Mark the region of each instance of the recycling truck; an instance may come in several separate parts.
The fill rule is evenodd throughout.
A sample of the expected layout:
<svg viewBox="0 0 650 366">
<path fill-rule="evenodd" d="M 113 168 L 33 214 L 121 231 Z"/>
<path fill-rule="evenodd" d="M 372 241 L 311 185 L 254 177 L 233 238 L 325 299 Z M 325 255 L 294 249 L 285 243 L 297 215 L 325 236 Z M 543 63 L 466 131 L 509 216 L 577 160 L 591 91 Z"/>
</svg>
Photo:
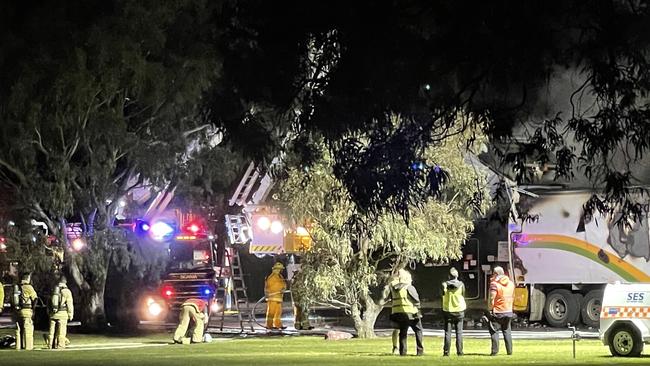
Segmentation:
<svg viewBox="0 0 650 366">
<path fill-rule="evenodd" d="M 537 190 L 530 188 L 520 196 L 515 206 L 516 220 L 511 219 L 508 225 L 508 267 L 517 284 L 515 310 L 527 314 L 531 321 L 545 320 L 551 326 L 560 327 L 581 323 L 593 327 L 599 326 L 603 295 L 606 285 L 613 283 L 639 283 L 650 282 L 650 243 L 648 222 L 645 216 L 641 222 L 630 222 L 626 225 L 618 225 L 620 215 L 603 215 L 597 212 L 590 213 L 584 212 L 583 206 L 594 193 L 590 191 L 573 191 L 553 189 L 543 189 L 539 186 Z"/>
<path fill-rule="evenodd" d="M 613 356 L 639 356 L 643 350 L 644 343 L 650 343 L 650 284 L 617 284 L 606 285 L 604 293 L 602 310 L 600 316 L 600 327 L 599 336 L 603 343 L 608 346 Z"/>
</svg>

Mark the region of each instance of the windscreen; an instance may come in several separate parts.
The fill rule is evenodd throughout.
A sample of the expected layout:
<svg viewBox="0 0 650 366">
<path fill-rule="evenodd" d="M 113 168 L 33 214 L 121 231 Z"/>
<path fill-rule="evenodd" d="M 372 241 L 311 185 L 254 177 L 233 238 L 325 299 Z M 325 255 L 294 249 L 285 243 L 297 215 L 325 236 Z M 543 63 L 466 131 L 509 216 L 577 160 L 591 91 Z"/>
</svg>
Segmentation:
<svg viewBox="0 0 650 366">
<path fill-rule="evenodd" d="M 211 247 L 209 241 L 175 241 L 170 244 L 170 268 L 172 269 L 191 270 L 205 268 L 211 266 Z"/>
</svg>

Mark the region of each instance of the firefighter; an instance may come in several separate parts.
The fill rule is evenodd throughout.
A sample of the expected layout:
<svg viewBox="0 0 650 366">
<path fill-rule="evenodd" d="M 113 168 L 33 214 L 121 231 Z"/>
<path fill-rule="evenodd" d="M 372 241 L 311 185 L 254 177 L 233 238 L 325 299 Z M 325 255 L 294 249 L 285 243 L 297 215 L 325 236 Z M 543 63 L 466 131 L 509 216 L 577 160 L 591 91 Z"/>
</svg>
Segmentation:
<svg viewBox="0 0 650 366">
<path fill-rule="evenodd" d="M 515 285 L 504 272 L 502 267 L 498 266 L 493 269 L 494 274 L 490 286 L 490 294 L 488 306 L 491 312 L 490 315 L 489 329 L 491 337 L 491 356 L 497 355 L 499 350 L 499 340 L 498 329 L 502 331 L 504 338 L 506 349 L 508 355 L 512 354 L 511 320 L 514 318 L 513 307 Z"/>
<path fill-rule="evenodd" d="M 0 314 L 2 314 L 4 307 L 4 289 L 3 284 L 0 277 Z"/>
<path fill-rule="evenodd" d="M 297 280 L 297 276 L 299 276 L 301 265 L 295 263 L 295 259 L 292 254 L 286 267 L 287 275 L 287 282 L 291 284 L 291 299 L 293 304 L 294 314 L 294 328 L 297 330 L 310 330 L 314 328 L 310 323 L 309 318 L 309 306 L 299 291 L 294 291 L 294 284 Z"/>
<path fill-rule="evenodd" d="M 33 333 L 34 329 L 33 320 L 33 310 L 36 304 L 37 295 L 31 284 L 31 275 L 27 273 L 21 276 L 20 284 L 14 285 L 13 296 L 13 304 L 16 311 L 16 349 L 33 350 Z"/>
<path fill-rule="evenodd" d="M 72 293 L 67 286 L 67 279 L 62 275 L 58 283 L 54 288 L 50 303 L 50 324 L 47 342 L 47 347 L 51 349 L 64 349 L 67 343 L 67 323 L 72 320 L 74 313 L 74 309 Z"/>
<path fill-rule="evenodd" d="M 418 292 L 412 284 L 411 274 L 402 268 L 399 272 L 399 283 L 391 287 L 391 299 L 392 303 L 391 310 L 391 320 L 397 324 L 399 328 L 399 354 L 404 357 L 407 353 L 407 334 L 409 326 L 415 332 L 417 351 L 418 356 L 423 355 L 422 329 L 421 314 L 419 310 L 420 302 Z"/>
<path fill-rule="evenodd" d="M 174 334 L 173 339 L 174 343 L 188 344 L 191 340 L 192 343 L 201 343 L 203 340 L 203 336 L 205 328 L 205 322 L 207 319 L 207 314 L 208 302 L 199 298 L 188 298 L 181 306 L 179 317 L 180 322 Z M 191 339 L 187 337 L 188 329 L 191 333 Z M 190 328 L 190 321 L 192 321 L 192 325 Z"/>
<path fill-rule="evenodd" d="M 272 330 L 283 329 L 287 328 L 282 325 L 281 319 L 282 313 L 283 292 L 286 288 L 286 283 L 280 272 L 284 269 L 284 264 L 278 262 L 273 265 L 271 274 L 265 279 L 265 293 L 267 300 L 266 323 L 266 328 Z"/>
</svg>

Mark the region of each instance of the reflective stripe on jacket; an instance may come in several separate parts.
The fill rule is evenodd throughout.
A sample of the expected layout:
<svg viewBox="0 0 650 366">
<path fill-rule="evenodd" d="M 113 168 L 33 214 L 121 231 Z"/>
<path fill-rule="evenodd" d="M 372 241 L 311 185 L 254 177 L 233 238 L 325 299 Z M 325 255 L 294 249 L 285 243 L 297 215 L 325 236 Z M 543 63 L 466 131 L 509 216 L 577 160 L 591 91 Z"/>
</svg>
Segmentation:
<svg viewBox="0 0 650 366">
<path fill-rule="evenodd" d="M 393 287 L 391 290 L 392 304 L 391 313 L 394 314 L 400 313 L 413 314 L 419 313 L 417 309 L 413 302 L 410 300 L 407 287 L 397 288 Z"/>
<path fill-rule="evenodd" d="M 499 276 L 490 283 L 490 291 L 491 299 L 490 306 L 491 310 L 495 313 L 512 313 L 513 308 L 515 285 L 507 276 L 503 275 L 504 276 Z"/>
<path fill-rule="evenodd" d="M 448 312 L 460 312 L 466 310 L 466 302 L 464 298 L 464 287 L 463 283 L 457 280 L 451 280 L 453 281 L 448 281 L 443 284 L 443 292 L 442 305 L 443 311 Z"/>
</svg>

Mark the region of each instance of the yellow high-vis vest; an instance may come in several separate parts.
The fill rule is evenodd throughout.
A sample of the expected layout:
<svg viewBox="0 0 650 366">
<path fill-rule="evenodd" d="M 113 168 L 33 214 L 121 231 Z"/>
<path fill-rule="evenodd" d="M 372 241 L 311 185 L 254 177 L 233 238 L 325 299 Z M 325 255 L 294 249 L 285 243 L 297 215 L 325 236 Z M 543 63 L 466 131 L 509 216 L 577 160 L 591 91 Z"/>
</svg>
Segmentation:
<svg viewBox="0 0 650 366">
<path fill-rule="evenodd" d="M 464 287 L 460 287 L 453 290 L 446 288 L 443 295 L 442 302 L 443 311 L 448 312 L 461 312 L 466 310 L 466 303 L 463 292 Z"/>
<path fill-rule="evenodd" d="M 409 298 L 407 288 L 406 287 L 399 289 L 391 288 L 392 304 L 391 313 L 394 314 L 398 313 L 415 314 L 419 312 L 413 303 Z"/>
</svg>

